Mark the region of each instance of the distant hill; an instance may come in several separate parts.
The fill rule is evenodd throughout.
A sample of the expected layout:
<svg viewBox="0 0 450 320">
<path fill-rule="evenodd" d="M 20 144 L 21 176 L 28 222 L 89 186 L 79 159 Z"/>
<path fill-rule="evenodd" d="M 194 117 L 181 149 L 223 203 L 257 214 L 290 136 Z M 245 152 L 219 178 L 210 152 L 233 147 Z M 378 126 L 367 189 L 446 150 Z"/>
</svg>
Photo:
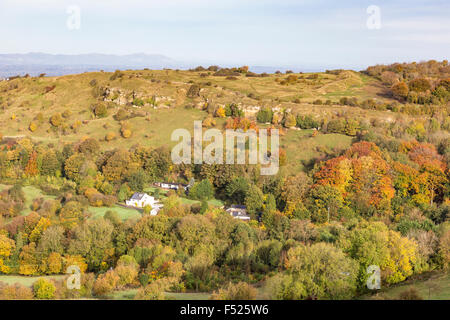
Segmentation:
<svg viewBox="0 0 450 320">
<path fill-rule="evenodd" d="M 136 69 L 142 69 L 146 68 L 154 70 L 160 70 L 165 68 L 180 69 L 195 68 L 203 63 L 191 61 L 181 61 L 159 54 L 148 54 L 140 53 L 124 55 L 100 54 L 97 53 L 73 55 L 38 53 L 28 53 L 26 54 L 0 54 L 0 78 L 5 78 L 18 75 L 22 76 L 27 74 L 34 76 L 44 73 L 50 76 L 58 76 L 103 70 L 109 72 L 117 70 Z M 256 73 L 273 73 L 278 70 L 282 72 L 289 70 L 308 72 L 315 72 L 327 69 L 322 67 L 299 67 L 261 66 L 250 66 L 250 70 Z M 237 67 L 225 64 L 221 67 Z M 210 66 L 205 64 L 205 67 Z"/>
<path fill-rule="evenodd" d="M 28 53 L 26 54 L 0 54 L 0 77 L 6 77 L 21 74 L 19 75 L 29 74 L 33 76 L 44 72 L 48 75 L 55 76 L 101 70 L 110 71 L 117 69 L 140 69 L 145 68 L 156 69 L 180 67 L 184 64 L 163 55 L 155 54 L 135 54 L 125 55 L 91 54 L 69 55 L 57 54 L 35 53 Z"/>
</svg>

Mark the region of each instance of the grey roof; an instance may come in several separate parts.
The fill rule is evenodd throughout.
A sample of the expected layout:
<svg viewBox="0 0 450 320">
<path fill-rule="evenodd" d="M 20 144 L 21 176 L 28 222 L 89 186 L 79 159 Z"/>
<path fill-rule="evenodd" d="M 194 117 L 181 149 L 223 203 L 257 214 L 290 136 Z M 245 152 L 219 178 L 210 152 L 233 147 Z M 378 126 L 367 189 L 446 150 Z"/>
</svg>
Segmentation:
<svg viewBox="0 0 450 320">
<path fill-rule="evenodd" d="M 147 194 L 145 193 L 134 193 L 131 198 L 130 200 L 142 200 L 142 198 Z"/>
<path fill-rule="evenodd" d="M 246 210 L 246 206 L 244 205 L 231 205 L 230 208 L 235 209 L 242 209 Z"/>
</svg>

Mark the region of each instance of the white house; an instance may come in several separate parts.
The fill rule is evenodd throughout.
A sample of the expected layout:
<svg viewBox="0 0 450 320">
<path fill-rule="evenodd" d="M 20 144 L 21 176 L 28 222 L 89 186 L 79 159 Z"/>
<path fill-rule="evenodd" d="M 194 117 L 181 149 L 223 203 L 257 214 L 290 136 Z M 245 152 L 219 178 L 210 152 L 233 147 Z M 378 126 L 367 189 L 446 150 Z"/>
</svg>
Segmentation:
<svg viewBox="0 0 450 320">
<path fill-rule="evenodd" d="M 151 206 L 152 209 L 150 213 L 152 215 L 156 215 L 163 206 L 163 205 L 158 202 L 154 197 L 150 196 L 146 193 L 134 193 L 130 199 L 126 201 L 126 205 L 140 208 L 144 208 L 146 206 Z"/>
<path fill-rule="evenodd" d="M 230 214 L 233 218 L 242 220 L 247 221 L 248 221 L 251 219 L 249 215 L 247 214 L 246 207 L 242 205 L 233 205 L 227 209 L 226 208 L 226 212 Z"/>
<path fill-rule="evenodd" d="M 179 188 L 183 188 L 186 192 L 190 185 L 176 183 L 160 182 L 156 182 L 155 185 L 161 188 L 165 189 L 174 190 L 178 190 Z"/>
</svg>

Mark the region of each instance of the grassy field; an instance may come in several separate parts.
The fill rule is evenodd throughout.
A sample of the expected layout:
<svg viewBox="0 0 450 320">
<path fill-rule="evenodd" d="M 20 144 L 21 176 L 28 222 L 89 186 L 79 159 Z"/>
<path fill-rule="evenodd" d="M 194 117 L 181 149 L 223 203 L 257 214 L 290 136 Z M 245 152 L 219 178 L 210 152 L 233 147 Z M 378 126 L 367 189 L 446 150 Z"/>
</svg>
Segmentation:
<svg viewBox="0 0 450 320">
<path fill-rule="evenodd" d="M 363 296 L 362 299 L 397 299 L 400 293 L 413 286 L 424 300 L 450 300 L 450 273 L 443 273 L 432 272 L 421 275 L 420 275 L 413 279 L 410 279 L 398 285 L 387 288 L 383 288 L 375 294 L 371 294 Z"/>
<path fill-rule="evenodd" d="M 289 172 L 293 173 L 303 169 L 311 159 L 314 159 L 329 152 L 346 149 L 351 145 L 353 138 L 351 137 L 339 134 L 319 134 L 313 138 L 312 136 L 313 130 L 289 130 L 281 139 L 281 147 L 286 150 L 287 160 L 286 168 Z"/>
<path fill-rule="evenodd" d="M 36 276 L 38 277 L 32 276 L 31 276 L 9 275 L 0 275 L 0 282 L 7 283 L 5 284 L 11 285 L 17 283 L 18 283 L 25 286 L 31 287 L 35 281 L 36 281 L 41 278 L 43 278 L 55 280 L 60 280 L 65 278 L 66 276 L 65 275 L 43 276 Z"/>
<path fill-rule="evenodd" d="M 189 199 L 185 197 L 180 197 L 182 203 L 191 205 L 194 204 L 199 204 L 202 202 L 201 201 Z M 221 207 L 225 204 L 220 200 L 216 199 L 212 199 L 208 201 L 209 206 Z M 166 198 L 166 195 L 168 191 L 164 189 L 158 188 L 160 190 L 159 193 L 159 199 L 162 200 Z M 152 196 L 153 194 L 157 188 L 152 186 L 153 187 L 148 187 L 143 190 Z"/>
<path fill-rule="evenodd" d="M 92 213 L 91 219 L 92 218 L 99 218 L 103 217 L 106 212 L 109 211 L 115 211 L 119 216 L 122 220 L 126 220 L 130 218 L 137 218 L 141 217 L 141 213 L 138 210 L 130 208 L 126 208 L 121 206 L 116 205 L 112 207 L 94 207 L 90 206 L 88 210 Z"/>
<path fill-rule="evenodd" d="M 198 293 L 194 292 L 190 293 L 180 293 L 166 292 L 165 294 L 168 299 L 179 300 L 208 300 L 212 294 L 209 293 Z M 133 300 L 139 289 L 128 289 L 126 290 L 117 291 L 109 295 L 108 297 L 115 300 Z"/>
<path fill-rule="evenodd" d="M 43 198 L 46 200 L 51 199 L 55 199 L 56 197 L 51 195 L 47 195 L 42 192 L 43 191 L 38 188 L 33 186 L 24 186 L 22 189 L 25 195 L 25 201 L 24 208 L 21 213 L 22 215 L 26 215 L 32 211 L 31 207 L 33 200 L 39 198 Z M 12 187 L 11 185 L 0 184 L 0 191 L 3 191 L 4 189 L 8 189 Z"/>
</svg>

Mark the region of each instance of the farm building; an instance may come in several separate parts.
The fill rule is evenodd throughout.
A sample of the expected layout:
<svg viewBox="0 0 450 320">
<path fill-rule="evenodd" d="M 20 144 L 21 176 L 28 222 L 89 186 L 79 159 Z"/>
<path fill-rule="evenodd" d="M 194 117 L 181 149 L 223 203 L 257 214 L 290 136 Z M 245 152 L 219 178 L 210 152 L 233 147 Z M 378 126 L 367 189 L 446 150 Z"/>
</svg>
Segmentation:
<svg viewBox="0 0 450 320">
<path fill-rule="evenodd" d="M 162 182 L 156 182 L 154 185 L 156 186 L 164 189 L 177 190 L 181 188 L 183 188 L 186 192 L 190 186 L 190 185 L 176 183 Z"/>
<path fill-rule="evenodd" d="M 250 216 L 247 214 L 246 207 L 242 205 L 233 205 L 226 209 L 226 210 L 233 218 L 243 220 L 248 221 L 250 220 Z"/>
<path fill-rule="evenodd" d="M 141 208 L 143 208 L 147 206 L 151 206 L 152 209 L 150 213 L 151 215 L 155 215 L 159 212 L 158 211 L 164 206 L 158 202 L 154 197 L 150 196 L 146 193 L 134 193 L 130 199 L 126 201 L 126 205 Z"/>
</svg>

